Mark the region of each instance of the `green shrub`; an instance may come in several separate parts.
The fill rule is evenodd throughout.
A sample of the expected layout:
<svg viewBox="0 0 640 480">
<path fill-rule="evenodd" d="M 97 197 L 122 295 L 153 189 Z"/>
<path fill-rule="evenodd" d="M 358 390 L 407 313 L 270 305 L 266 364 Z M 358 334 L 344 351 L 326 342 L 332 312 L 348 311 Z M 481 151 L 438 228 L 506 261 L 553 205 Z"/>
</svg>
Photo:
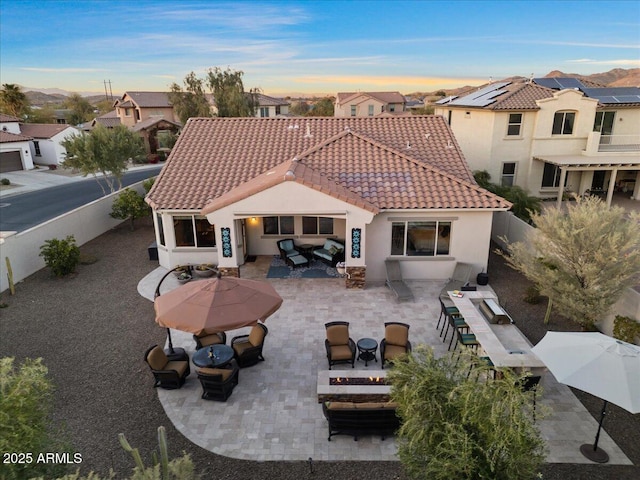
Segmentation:
<svg viewBox="0 0 640 480">
<path fill-rule="evenodd" d="M 525 293 L 523 300 L 528 303 L 534 305 L 540 303 L 541 299 L 540 292 L 537 286 L 533 285 L 528 287 Z"/>
<path fill-rule="evenodd" d="M 123 220 L 130 220 L 131 231 L 134 229 L 134 221 L 139 218 L 142 218 L 150 214 L 151 210 L 149 206 L 145 203 L 144 198 L 135 191 L 127 188 L 114 200 L 112 207 L 111 217 Z"/>
<path fill-rule="evenodd" d="M 80 248 L 75 244 L 75 240 L 73 235 L 72 235 L 63 240 L 55 239 L 47 240 L 44 245 L 40 247 L 40 256 L 44 257 L 45 263 L 51 269 L 55 276 L 61 277 L 74 272 L 80 260 Z"/>
<path fill-rule="evenodd" d="M 53 437 L 49 435 L 49 415 L 52 403 L 52 385 L 47 376 L 47 369 L 40 359 L 26 359 L 23 364 L 16 368 L 12 357 L 0 358 L 0 452 L 20 452 L 31 455 L 31 462 L 26 457 L 23 463 L 15 462 L 3 462 L 0 478 L 10 480 L 36 477 L 42 475 L 46 478 L 53 478 L 64 473 L 65 466 L 37 462 L 39 453 L 54 452 L 63 452 L 67 450 L 59 436 Z"/>
<path fill-rule="evenodd" d="M 614 337 L 625 342 L 634 344 L 637 337 L 640 338 L 640 323 L 629 317 L 617 315 L 614 320 L 614 327 L 613 331 Z"/>
<path fill-rule="evenodd" d="M 0 184 L 5 185 L 9 185 L 11 184 L 10 180 L 6 178 L 2 178 L 1 180 L 0 178 Z"/>
</svg>

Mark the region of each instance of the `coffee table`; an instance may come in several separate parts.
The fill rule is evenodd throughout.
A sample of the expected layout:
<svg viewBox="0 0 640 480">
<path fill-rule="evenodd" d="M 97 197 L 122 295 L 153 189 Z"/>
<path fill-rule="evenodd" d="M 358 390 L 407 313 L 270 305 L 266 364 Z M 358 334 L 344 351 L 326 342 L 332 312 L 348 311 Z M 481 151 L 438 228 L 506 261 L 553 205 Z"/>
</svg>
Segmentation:
<svg viewBox="0 0 640 480">
<path fill-rule="evenodd" d="M 378 346 L 377 341 L 371 338 L 362 338 L 357 341 L 357 346 L 359 353 L 358 360 L 365 360 L 365 366 L 368 366 L 368 361 L 375 360 L 373 361 L 377 362 L 376 353 Z"/>
<path fill-rule="evenodd" d="M 205 347 L 198 350 L 192 355 L 192 360 L 195 365 L 202 368 L 206 367 L 213 368 L 224 366 L 232 360 L 234 356 L 234 350 L 230 346 L 223 344 L 217 344 Z"/>
</svg>

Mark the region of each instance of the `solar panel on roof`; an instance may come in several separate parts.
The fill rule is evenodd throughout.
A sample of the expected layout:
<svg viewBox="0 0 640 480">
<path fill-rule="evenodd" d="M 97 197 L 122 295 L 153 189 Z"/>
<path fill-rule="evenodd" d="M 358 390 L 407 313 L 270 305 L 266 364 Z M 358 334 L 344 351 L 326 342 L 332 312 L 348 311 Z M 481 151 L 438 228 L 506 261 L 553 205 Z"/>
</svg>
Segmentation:
<svg viewBox="0 0 640 480">
<path fill-rule="evenodd" d="M 500 89 L 510 84 L 512 82 L 498 82 L 487 86 L 479 90 L 464 97 L 455 100 L 450 103 L 453 105 L 483 107 L 494 102 L 496 97 L 506 92 Z"/>
<path fill-rule="evenodd" d="M 442 105 L 442 104 L 446 104 L 459 97 L 457 96 L 449 96 L 435 102 L 435 104 Z"/>
<path fill-rule="evenodd" d="M 617 98 L 620 103 L 640 103 L 640 95 L 621 95 L 614 97 Z"/>
<path fill-rule="evenodd" d="M 583 90 L 585 87 L 579 79 L 567 77 L 554 77 L 548 78 L 536 78 L 532 81 L 541 86 L 557 90 L 560 89 L 578 89 Z"/>
</svg>

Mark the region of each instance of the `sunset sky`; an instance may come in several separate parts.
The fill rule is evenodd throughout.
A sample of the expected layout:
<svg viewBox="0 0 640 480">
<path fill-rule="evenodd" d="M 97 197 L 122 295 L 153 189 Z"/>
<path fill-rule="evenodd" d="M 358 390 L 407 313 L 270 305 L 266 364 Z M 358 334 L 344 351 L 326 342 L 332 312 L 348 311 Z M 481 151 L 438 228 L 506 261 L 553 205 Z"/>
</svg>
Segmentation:
<svg viewBox="0 0 640 480">
<path fill-rule="evenodd" d="M 62 89 L 83 92 L 104 92 L 104 81 L 110 79 L 114 95 L 129 90 L 167 91 L 172 82 L 180 83 L 190 70 L 203 77 L 207 68 L 217 66 L 244 71 L 245 88 L 259 87 L 269 95 L 367 90 L 397 90 L 403 93 L 451 88 L 514 76 L 542 76 L 555 69 L 570 73 L 591 74 L 617 68 L 640 68 L 640 1 L 450 1 L 266 1 L 236 2 L 113 0 L 106 1 L 0 0 L 0 83 L 16 83 L 26 87 Z"/>
</svg>

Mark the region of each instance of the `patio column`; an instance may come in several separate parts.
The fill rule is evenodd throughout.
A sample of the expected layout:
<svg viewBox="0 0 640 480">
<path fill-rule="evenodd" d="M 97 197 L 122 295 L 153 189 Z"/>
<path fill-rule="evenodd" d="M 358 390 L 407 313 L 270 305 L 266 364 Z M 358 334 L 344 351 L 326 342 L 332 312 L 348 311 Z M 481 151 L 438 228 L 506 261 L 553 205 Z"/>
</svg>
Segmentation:
<svg viewBox="0 0 640 480">
<path fill-rule="evenodd" d="M 612 198 L 614 192 L 615 184 L 616 179 L 618 170 L 619 169 L 615 168 L 611 170 L 610 178 L 608 188 L 606 201 L 607 205 L 607 206 L 611 206 Z"/>
<path fill-rule="evenodd" d="M 564 191 L 564 186 L 566 178 L 566 173 L 567 175 L 566 169 L 562 167 L 560 167 L 560 173 L 561 171 L 560 180 L 558 194 L 557 203 L 557 207 L 560 208 L 562 204 L 562 200 Z"/>
</svg>

